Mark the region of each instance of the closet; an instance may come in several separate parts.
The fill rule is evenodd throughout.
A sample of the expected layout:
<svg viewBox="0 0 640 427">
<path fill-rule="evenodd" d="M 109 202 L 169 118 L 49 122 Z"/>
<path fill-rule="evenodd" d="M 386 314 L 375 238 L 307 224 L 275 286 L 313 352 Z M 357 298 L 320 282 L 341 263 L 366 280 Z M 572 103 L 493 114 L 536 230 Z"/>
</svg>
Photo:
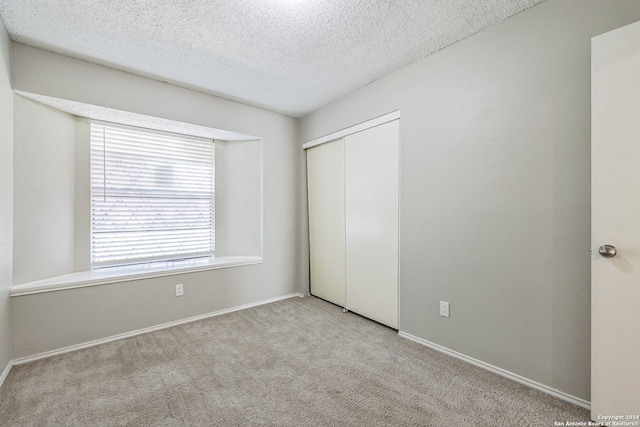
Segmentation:
<svg viewBox="0 0 640 427">
<path fill-rule="evenodd" d="M 352 133 L 307 148 L 307 173 L 309 216 L 311 294 L 327 300 L 354 312 L 394 328 L 398 328 L 398 291 L 399 125 L 399 118 Z"/>
</svg>

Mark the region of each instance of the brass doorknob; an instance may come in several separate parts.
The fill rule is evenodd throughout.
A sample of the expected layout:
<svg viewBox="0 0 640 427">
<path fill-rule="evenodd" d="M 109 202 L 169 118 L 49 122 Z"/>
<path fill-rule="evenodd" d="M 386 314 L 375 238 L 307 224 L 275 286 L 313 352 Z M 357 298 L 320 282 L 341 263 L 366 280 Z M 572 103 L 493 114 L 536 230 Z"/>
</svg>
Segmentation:
<svg viewBox="0 0 640 427">
<path fill-rule="evenodd" d="M 607 258 L 612 258 L 616 256 L 617 254 L 617 250 L 615 246 L 609 245 L 603 245 L 599 247 L 598 251 L 601 256 Z"/>
</svg>

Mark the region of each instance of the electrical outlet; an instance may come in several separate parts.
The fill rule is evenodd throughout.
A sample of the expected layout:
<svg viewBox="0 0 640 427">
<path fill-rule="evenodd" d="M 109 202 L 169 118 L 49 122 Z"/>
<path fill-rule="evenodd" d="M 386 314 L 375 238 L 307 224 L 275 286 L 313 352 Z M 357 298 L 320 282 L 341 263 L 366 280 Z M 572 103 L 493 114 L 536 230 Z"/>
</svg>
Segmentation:
<svg viewBox="0 0 640 427">
<path fill-rule="evenodd" d="M 176 283 L 175 288 L 176 297 L 185 295 L 184 294 L 184 291 L 183 284 L 177 284 Z"/>
<path fill-rule="evenodd" d="M 440 315 L 444 317 L 450 317 L 449 312 L 449 302 L 441 301 L 440 302 Z"/>
</svg>

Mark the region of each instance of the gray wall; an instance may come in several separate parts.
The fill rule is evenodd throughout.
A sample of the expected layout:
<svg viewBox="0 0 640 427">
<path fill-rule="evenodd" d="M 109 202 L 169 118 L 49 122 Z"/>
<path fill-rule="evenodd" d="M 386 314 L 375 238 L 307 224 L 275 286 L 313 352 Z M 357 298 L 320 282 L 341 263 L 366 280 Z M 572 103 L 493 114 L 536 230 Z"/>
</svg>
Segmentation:
<svg viewBox="0 0 640 427">
<path fill-rule="evenodd" d="M 302 291 L 297 280 L 300 276 L 300 241 L 297 237 L 297 224 L 301 184 L 298 180 L 300 151 L 297 138 L 297 121 L 290 117 L 81 61 L 14 43 L 12 67 L 14 89 L 237 132 L 261 137 L 263 146 L 264 224 L 264 264 L 232 268 L 33 295 L 12 297 L 14 359 L 18 358 L 206 313 Z M 186 295 L 176 299 L 173 285 L 183 282 Z"/>
<path fill-rule="evenodd" d="M 13 95 L 11 90 L 10 73 L 10 41 L 2 20 L 0 18 L 0 375 L 12 358 L 10 304 L 9 293 L 12 283 L 13 219 Z"/>
<path fill-rule="evenodd" d="M 258 139 L 253 141 L 216 141 L 215 146 L 216 172 L 215 183 L 215 223 L 216 231 L 215 250 L 216 256 L 262 256 L 261 221 L 261 143 Z"/>
<path fill-rule="evenodd" d="M 74 272 L 74 235 L 75 185 L 74 181 L 75 143 L 75 118 L 70 115 L 18 96 L 14 96 L 14 220 L 13 276 L 14 283 L 19 284 Z"/>
<path fill-rule="evenodd" d="M 400 330 L 589 401 L 590 395 L 590 258 L 588 250 L 590 242 L 590 37 L 640 19 L 640 2 L 633 0 L 548 0 L 489 29 L 468 38 L 330 104 L 300 120 L 303 142 L 394 110 L 401 109 L 401 189 Z M 440 299 L 451 303 L 451 318 L 437 315 Z"/>
<path fill-rule="evenodd" d="M 74 207 L 74 271 L 88 271 L 91 267 L 91 181 L 90 170 L 91 172 L 90 128 L 91 120 L 86 118 L 79 117 L 75 117 L 75 140 L 74 173 L 71 178 L 75 182 Z"/>
</svg>

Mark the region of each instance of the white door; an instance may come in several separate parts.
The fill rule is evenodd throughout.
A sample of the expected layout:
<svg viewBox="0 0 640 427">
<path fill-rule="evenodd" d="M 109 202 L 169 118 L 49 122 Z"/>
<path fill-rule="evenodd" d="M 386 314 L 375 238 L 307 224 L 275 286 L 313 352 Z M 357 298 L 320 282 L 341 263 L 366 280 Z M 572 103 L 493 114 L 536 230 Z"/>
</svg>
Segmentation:
<svg viewBox="0 0 640 427">
<path fill-rule="evenodd" d="M 399 121 L 395 120 L 345 137 L 346 199 L 346 307 L 350 310 L 397 329 L 398 321 L 398 225 Z"/>
<path fill-rule="evenodd" d="M 604 416 L 623 416 L 619 421 L 637 422 L 640 415 L 640 23 L 635 23 L 592 39 L 592 306 L 592 339 L 591 408 L 593 421 L 602 421 Z M 617 254 L 610 258 L 600 255 L 599 248 L 605 244 L 616 248 Z M 609 248 L 609 256 L 613 254 L 613 248 Z"/>
<path fill-rule="evenodd" d="M 307 160 L 310 252 L 310 282 L 312 294 L 344 307 L 345 303 L 345 184 L 344 139 L 335 140 L 306 150 Z"/>
</svg>

